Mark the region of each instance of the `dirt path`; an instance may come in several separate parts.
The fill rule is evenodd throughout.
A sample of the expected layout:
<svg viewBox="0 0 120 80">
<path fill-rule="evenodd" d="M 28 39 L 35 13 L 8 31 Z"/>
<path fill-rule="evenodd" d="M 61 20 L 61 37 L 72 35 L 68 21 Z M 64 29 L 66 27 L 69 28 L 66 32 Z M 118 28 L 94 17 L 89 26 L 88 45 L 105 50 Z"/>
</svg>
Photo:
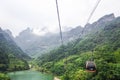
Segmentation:
<svg viewBox="0 0 120 80">
<path fill-rule="evenodd" d="M 54 80 L 61 80 L 59 78 L 55 77 L 54 76 Z"/>
</svg>

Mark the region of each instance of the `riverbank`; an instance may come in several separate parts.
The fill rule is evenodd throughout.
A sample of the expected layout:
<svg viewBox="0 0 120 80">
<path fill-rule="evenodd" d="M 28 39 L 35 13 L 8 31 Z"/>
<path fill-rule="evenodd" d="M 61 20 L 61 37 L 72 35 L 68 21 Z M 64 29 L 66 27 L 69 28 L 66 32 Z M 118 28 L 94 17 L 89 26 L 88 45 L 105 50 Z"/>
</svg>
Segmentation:
<svg viewBox="0 0 120 80">
<path fill-rule="evenodd" d="M 0 74 L 0 80 L 10 80 L 9 76 L 7 74 L 1 73 Z"/>
<path fill-rule="evenodd" d="M 56 77 L 54 77 L 54 80 L 62 80 Z"/>
</svg>

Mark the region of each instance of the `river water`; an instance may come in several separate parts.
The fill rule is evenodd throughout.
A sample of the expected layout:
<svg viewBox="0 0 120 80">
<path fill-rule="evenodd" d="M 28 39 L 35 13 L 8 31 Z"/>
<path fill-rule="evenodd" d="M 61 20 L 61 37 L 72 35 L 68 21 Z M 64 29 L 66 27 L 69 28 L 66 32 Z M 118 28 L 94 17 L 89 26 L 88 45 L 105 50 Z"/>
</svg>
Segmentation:
<svg viewBox="0 0 120 80">
<path fill-rule="evenodd" d="M 11 80 L 53 80 L 53 75 L 49 74 L 42 73 L 37 71 L 19 71 L 15 72 L 8 73 L 9 77 L 10 75 Z"/>
</svg>

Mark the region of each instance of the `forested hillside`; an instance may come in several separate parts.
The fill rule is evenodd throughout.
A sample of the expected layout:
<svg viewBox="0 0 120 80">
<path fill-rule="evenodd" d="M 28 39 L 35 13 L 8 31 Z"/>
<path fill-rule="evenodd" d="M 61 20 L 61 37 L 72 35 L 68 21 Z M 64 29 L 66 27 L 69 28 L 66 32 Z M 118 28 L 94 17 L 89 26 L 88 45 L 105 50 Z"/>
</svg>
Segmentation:
<svg viewBox="0 0 120 80">
<path fill-rule="evenodd" d="M 16 44 L 9 35 L 10 34 L 8 34 L 0 28 L 0 72 L 12 71 L 21 70 L 29 69 L 28 64 L 26 60 L 28 60 L 31 58 L 26 54 L 16 45 Z"/>
<path fill-rule="evenodd" d="M 63 80 L 120 80 L 120 17 L 105 23 L 104 28 L 102 25 L 99 25 L 98 27 L 103 27 L 101 30 L 99 30 L 96 32 L 91 33 L 82 38 L 80 38 L 72 42 L 70 42 L 66 45 L 64 45 L 49 52 L 41 56 L 36 60 L 40 68 L 38 69 L 41 71 L 48 71 L 53 73 L 58 76 Z M 94 73 L 90 73 L 85 70 L 85 62 L 90 59 L 91 59 L 92 56 L 97 66 L 97 71 Z M 92 55 L 92 50 L 94 54 Z M 97 26 L 97 23 L 96 25 Z"/>
<path fill-rule="evenodd" d="M 42 36 L 40 36 L 33 34 L 33 33 L 32 29 L 28 28 L 26 29 L 19 34 L 15 39 L 16 43 L 20 46 L 22 50 L 32 57 L 39 56 L 42 54 L 43 54 L 50 51 L 50 50 L 55 48 L 59 46 L 60 46 L 61 43 L 60 42 L 59 30 L 58 33 L 51 33 L 49 32 Z M 83 36 L 88 34 L 92 32 L 94 32 L 94 33 L 104 28 L 106 23 L 115 19 L 114 14 L 108 14 L 110 15 L 106 15 L 102 17 L 95 22 L 91 24 L 88 24 L 87 23 L 86 28 L 83 33 L 85 33 L 81 36 L 83 37 Z M 64 32 L 63 31 L 63 36 L 64 44 L 68 43 L 70 41 L 74 41 L 76 39 L 80 37 L 81 33 L 82 33 L 83 27 L 79 26 L 76 26 L 76 27 Z"/>
</svg>

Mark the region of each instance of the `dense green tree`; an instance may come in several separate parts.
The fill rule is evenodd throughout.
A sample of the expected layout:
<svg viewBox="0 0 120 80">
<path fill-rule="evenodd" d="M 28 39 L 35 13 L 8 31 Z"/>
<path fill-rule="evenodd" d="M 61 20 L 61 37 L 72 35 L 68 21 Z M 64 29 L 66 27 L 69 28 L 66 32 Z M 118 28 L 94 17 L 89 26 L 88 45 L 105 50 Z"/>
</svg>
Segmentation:
<svg viewBox="0 0 120 80">
<path fill-rule="evenodd" d="M 60 76 L 62 80 L 120 80 L 120 17 L 114 20 L 107 23 L 106 22 L 105 28 L 95 33 L 90 33 L 90 34 L 69 43 L 53 50 L 46 54 L 41 56 L 36 60 L 39 66 L 46 69 L 55 74 L 58 76 Z M 97 69 L 95 73 L 90 73 L 85 70 L 85 64 L 87 60 L 92 60 L 90 59 L 94 59 L 95 62 L 97 67 L 96 67 Z"/>
</svg>

